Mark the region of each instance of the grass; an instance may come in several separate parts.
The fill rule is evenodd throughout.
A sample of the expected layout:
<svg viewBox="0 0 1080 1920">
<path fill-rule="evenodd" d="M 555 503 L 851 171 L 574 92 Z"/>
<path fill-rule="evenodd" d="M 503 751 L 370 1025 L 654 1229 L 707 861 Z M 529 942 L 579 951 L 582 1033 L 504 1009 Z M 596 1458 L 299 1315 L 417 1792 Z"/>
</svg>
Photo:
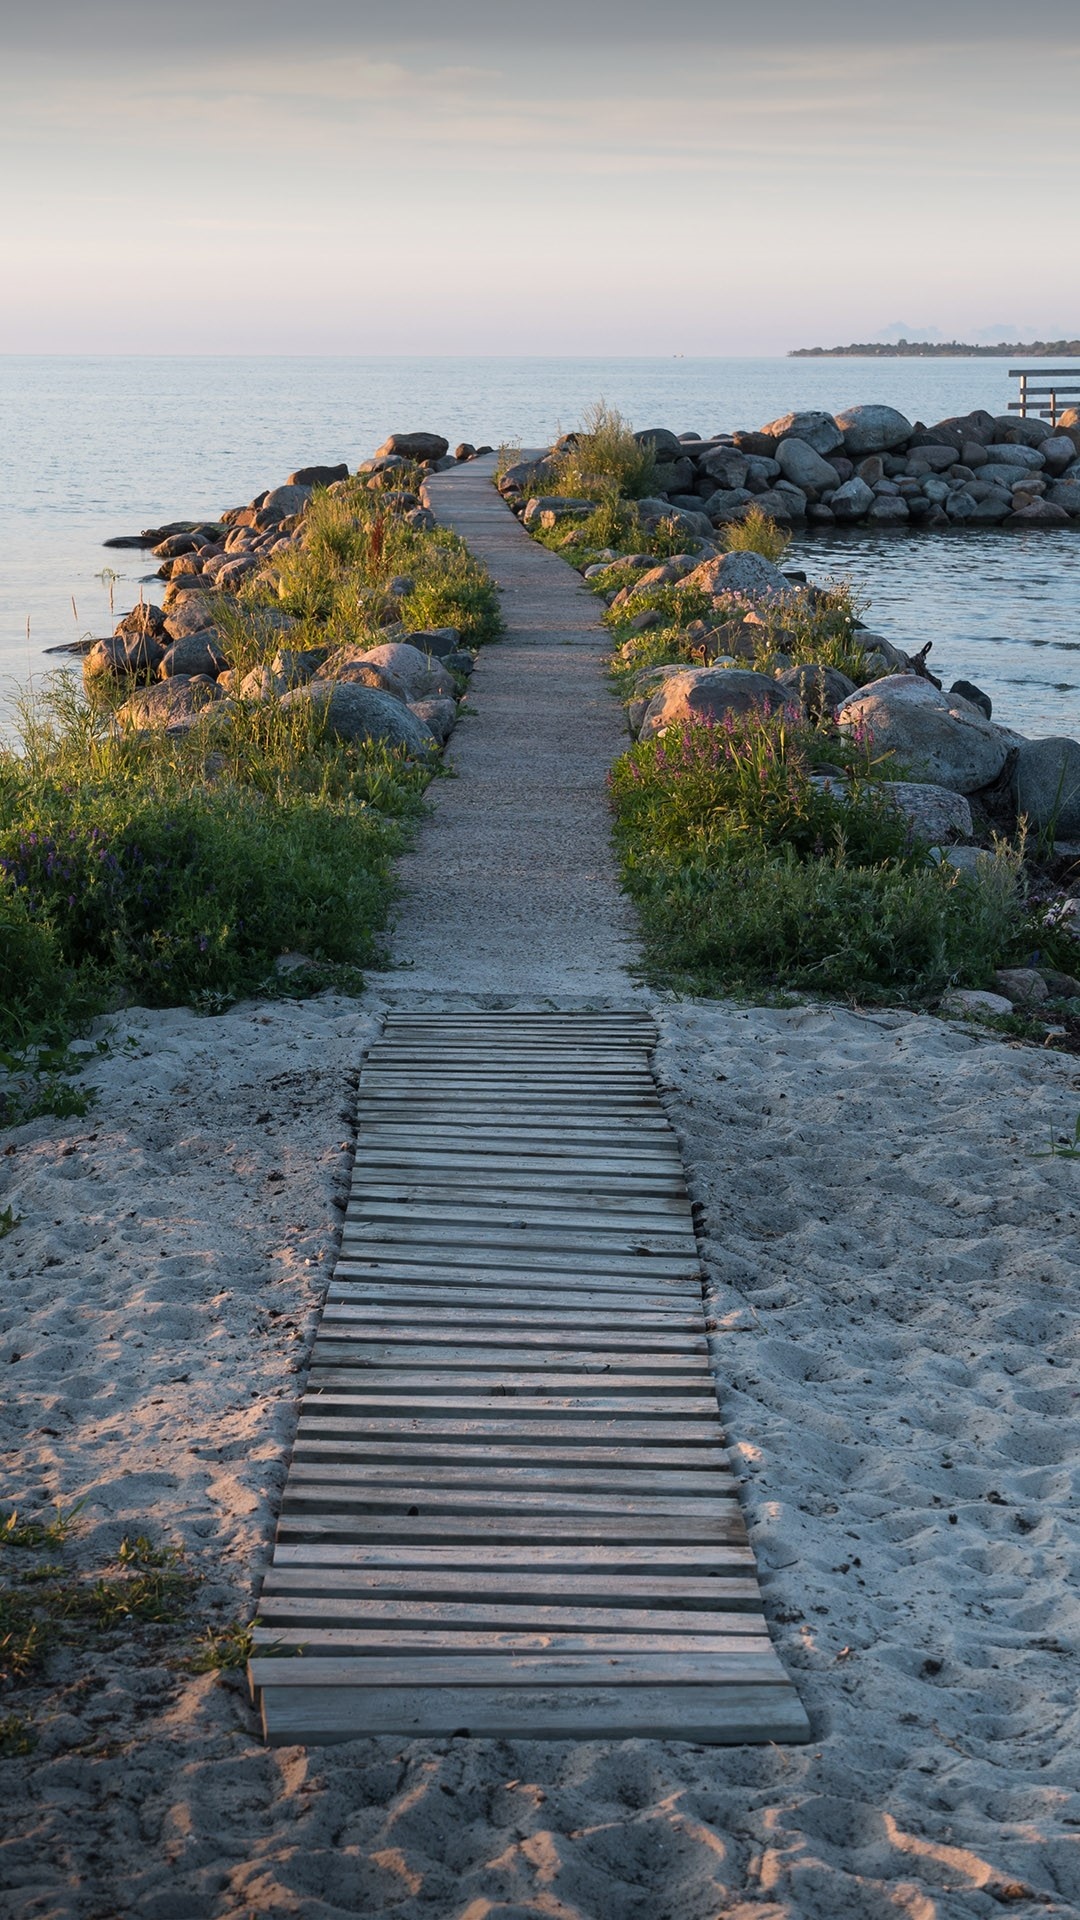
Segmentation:
<svg viewBox="0 0 1080 1920">
<path fill-rule="evenodd" d="M 551 463 L 551 476 L 543 481 L 546 493 L 588 496 L 598 488 L 633 501 L 654 495 L 659 484 L 658 465 L 652 446 L 637 442 L 630 424 L 619 411 L 600 400 L 586 409 L 581 428 L 574 434 L 573 443 L 561 451 Z"/>
<path fill-rule="evenodd" d="M 760 507 L 751 505 L 742 521 L 729 524 L 723 528 L 721 543 L 727 551 L 754 551 L 776 565 L 780 564 L 791 542 L 791 533 L 777 525 Z"/>
<path fill-rule="evenodd" d="M 1019 863 L 997 862 L 975 878 L 932 863 L 899 816 L 880 802 L 874 783 L 889 767 L 868 757 L 854 772 L 847 803 L 815 789 L 810 777 L 814 760 L 835 749 L 827 734 L 776 715 L 734 719 L 720 726 L 697 722 L 631 749 L 615 766 L 611 787 L 624 880 L 642 915 L 648 970 L 654 981 L 695 993 L 769 995 L 792 990 L 868 1000 L 925 1000 L 956 984 L 980 986 L 1031 931 L 1016 881 Z"/>
<path fill-rule="evenodd" d="M 86 700 L 71 674 L 60 674 L 21 706 L 18 746 L 0 753 L 0 1124 L 45 1111 L 81 1112 L 87 1097 L 66 1079 L 62 1042 L 92 1015 L 119 1004 L 188 1005 L 214 1012 L 243 994 L 316 992 L 331 981 L 359 983 L 359 969 L 378 963 L 396 858 L 406 844 L 433 769 L 376 743 L 343 745 L 328 738 L 319 710 L 273 699 L 207 706 L 192 730 L 176 734 L 129 730 L 114 724 L 121 689 Z M 498 596 L 486 573 L 449 531 L 411 528 L 358 478 L 336 493 L 317 493 L 303 522 L 302 545 L 268 559 L 236 598 L 219 597 L 227 654 L 241 672 L 269 663 L 281 646 L 357 653 L 388 637 L 381 621 L 391 615 L 406 627 L 455 626 L 468 646 L 498 637 Z M 316 964 L 279 982 L 273 963 L 283 950 L 303 952 Z M 270 618 L 284 609 L 297 620 L 286 634 Z M 395 598 L 389 582 L 408 576 Z"/>
</svg>

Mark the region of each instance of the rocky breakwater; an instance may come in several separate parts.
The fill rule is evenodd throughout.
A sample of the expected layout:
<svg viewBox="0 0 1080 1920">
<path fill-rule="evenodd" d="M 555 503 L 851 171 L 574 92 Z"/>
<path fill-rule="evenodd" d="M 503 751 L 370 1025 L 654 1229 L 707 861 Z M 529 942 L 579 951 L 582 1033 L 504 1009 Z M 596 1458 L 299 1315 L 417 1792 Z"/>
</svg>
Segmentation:
<svg viewBox="0 0 1080 1920">
<path fill-rule="evenodd" d="M 442 435 L 395 434 L 351 475 L 347 465 L 305 467 L 212 522 L 183 522 L 105 543 L 117 546 L 151 546 L 164 587 L 160 604 L 143 601 L 120 621 L 111 637 L 94 641 L 83 655 L 83 678 L 90 696 L 127 691 L 115 710 L 119 724 L 135 730 L 186 731 L 202 719 L 210 706 L 224 723 L 240 703 L 278 701 L 283 709 L 309 709 L 322 717 L 328 735 L 344 741 L 378 741 L 421 757 L 446 744 L 475 655 L 455 627 L 412 627 L 405 616 L 417 582 L 405 573 L 372 584 L 356 579 L 357 624 L 369 632 L 353 644 L 319 643 L 318 615 L 299 617 L 281 604 L 292 556 L 304 554 L 320 536 L 312 504 L 322 496 L 341 502 L 343 531 L 362 527 L 358 495 L 376 495 L 379 549 L 394 526 L 430 536 L 436 523 L 418 496 L 423 476 L 474 456 L 478 449 L 462 445 L 452 457 Z"/>
<path fill-rule="evenodd" d="M 1080 521 L 1080 409 L 1069 409 L 1052 430 L 1045 420 L 977 411 L 926 425 L 883 405 L 860 405 L 835 415 L 821 411 L 792 412 L 754 429 L 710 436 L 648 427 L 634 436 L 655 454 L 655 494 L 638 502 L 643 525 L 676 515 L 687 533 L 707 536 L 712 528 L 741 520 L 756 507 L 782 525 L 906 530 L 1001 527 L 1059 527 Z M 576 438 L 567 434 L 540 463 L 514 465 L 500 478 L 501 491 L 529 525 L 543 527 L 587 513 L 595 501 L 560 499 L 544 486 L 559 456 Z"/>
</svg>

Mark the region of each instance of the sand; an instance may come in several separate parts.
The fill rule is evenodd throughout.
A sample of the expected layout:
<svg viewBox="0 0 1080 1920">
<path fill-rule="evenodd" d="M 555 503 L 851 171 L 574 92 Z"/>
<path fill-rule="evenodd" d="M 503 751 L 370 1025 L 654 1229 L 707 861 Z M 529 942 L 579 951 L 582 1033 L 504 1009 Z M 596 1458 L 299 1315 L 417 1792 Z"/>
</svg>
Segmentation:
<svg viewBox="0 0 1080 1920">
<path fill-rule="evenodd" d="M 40 1740 L 30 1757 L 1 1761 L 0 1914 L 85 1920 L 230 1920 L 267 1915 L 457 1920 L 849 1920 L 1080 1912 L 1080 1732 L 1075 1659 L 1080 1630 L 1075 1502 L 1080 1416 L 1077 1262 L 1080 1162 L 1039 1155 L 1052 1133 L 1071 1134 L 1080 1099 L 1077 1061 L 976 1036 L 923 1015 L 664 1005 L 658 1065 L 692 1178 L 712 1282 L 718 1386 L 776 1639 L 810 1711 L 816 1739 L 807 1749 L 705 1749 L 678 1745 L 363 1741 L 331 1750 L 264 1750 L 239 1675 L 192 1675 L 185 1662 L 206 1623 L 248 1618 L 268 1551 L 309 1336 L 332 1257 L 350 1156 L 352 1081 L 379 1007 L 371 1000 L 240 1007 L 219 1018 L 130 1011 L 113 1023 L 113 1052 L 88 1070 L 100 1097 L 86 1119 L 35 1121 L 0 1140 L 0 1210 L 11 1203 L 22 1224 L 0 1243 L 3 1504 L 86 1500 L 64 1558 L 97 1569 L 126 1532 L 176 1544 L 204 1579 L 182 1622 L 61 1657 L 48 1684 L 0 1700 L 32 1714 Z"/>
</svg>

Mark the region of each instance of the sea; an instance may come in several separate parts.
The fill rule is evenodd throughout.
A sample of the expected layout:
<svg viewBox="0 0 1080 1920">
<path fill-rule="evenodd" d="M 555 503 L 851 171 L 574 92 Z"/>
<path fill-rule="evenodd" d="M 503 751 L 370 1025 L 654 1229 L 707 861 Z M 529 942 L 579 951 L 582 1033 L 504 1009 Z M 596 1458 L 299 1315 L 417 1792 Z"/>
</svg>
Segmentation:
<svg viewBox="0 0 1080 1920">
<path fill-rule="evenodd" d="M 976 407 L 1004 413 L 1016 390 L 1007 359 L 781 358 L 50 357 L 0 355 L 0 734 L 12 741 L 19 694 L 66 666 L 50 649 L 88 635 L 106 635 L 141 594 L 153 598 L 156 563 L 144 552 L 104 547 L 105 539 L 171 520 L 210 516 L 249 499 L 302 464 L 361 460 L 392 432 L 424 428 L 476 444 L 538 446 L 580 423 L 588 406 L 602 399 L 634 424 L 709 434 L 758 426 L 788 410 L 884 402 L 927 422 Z M 991 695 L 995 716 L 1029 736 L 1080 735 L 1080 530 L 1079 526 L 1045 531 L 796 535 L 789 558 L 816 579 L 847 579 L 867 606 L 866 621 L 908 650 L 933 641 L 930 663 L 945 683 L 969 678 Z"/>
</svg>

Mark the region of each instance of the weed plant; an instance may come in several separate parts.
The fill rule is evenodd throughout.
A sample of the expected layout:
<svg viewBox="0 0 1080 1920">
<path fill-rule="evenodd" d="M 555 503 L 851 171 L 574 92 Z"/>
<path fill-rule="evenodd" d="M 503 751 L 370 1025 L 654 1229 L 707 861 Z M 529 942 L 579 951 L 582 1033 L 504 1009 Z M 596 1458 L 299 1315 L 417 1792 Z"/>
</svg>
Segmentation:
<svg viewBox="0 0 1080 1920">
<path fill-rule="evenodd" d="M 618 410 L 601 400 L 586 409 L 582 426 L 574 435 L 573 443 L 560 452 L 552 464 L 552 481 L 545 480 L 545 490 L 558 494 L 589 496 L 598 487 L 613 488 L 623 499 L 637 500 L 655 494 L 658 483 L 657 463 L 652 446 L 637 442 L 630 425 Z"/>
<path fill-rule="evenodd" d="M 876 776 L 889 770 L 864 742 L 846 801 L 813 787 L 810 770 L 823 745 L 819 731 L 778 714 L 690 724 L 634 748 L 615 765 L 611 785 L 624 881 L 642 913 L 649 970 L 655 980 L 693 992 L 770 994 L 799 988 L 834 997 L 922 999 L 956 983 L 982 985 L 1024 932 L 1025 916 L 1016 885 L 1019 862 L 995 861 L 974 877 L 928 861 L 927 851 L 874 792 Z"/>
<path fill-rule="evenodd" d="M 757 505 L 750 505 L 743 520 L 724 526 L 720 543 L 728 551 L 753 551 L 776 565 L 780 564 L 791 542 L 791 533 L 781 527 Z"/>
</svg>

